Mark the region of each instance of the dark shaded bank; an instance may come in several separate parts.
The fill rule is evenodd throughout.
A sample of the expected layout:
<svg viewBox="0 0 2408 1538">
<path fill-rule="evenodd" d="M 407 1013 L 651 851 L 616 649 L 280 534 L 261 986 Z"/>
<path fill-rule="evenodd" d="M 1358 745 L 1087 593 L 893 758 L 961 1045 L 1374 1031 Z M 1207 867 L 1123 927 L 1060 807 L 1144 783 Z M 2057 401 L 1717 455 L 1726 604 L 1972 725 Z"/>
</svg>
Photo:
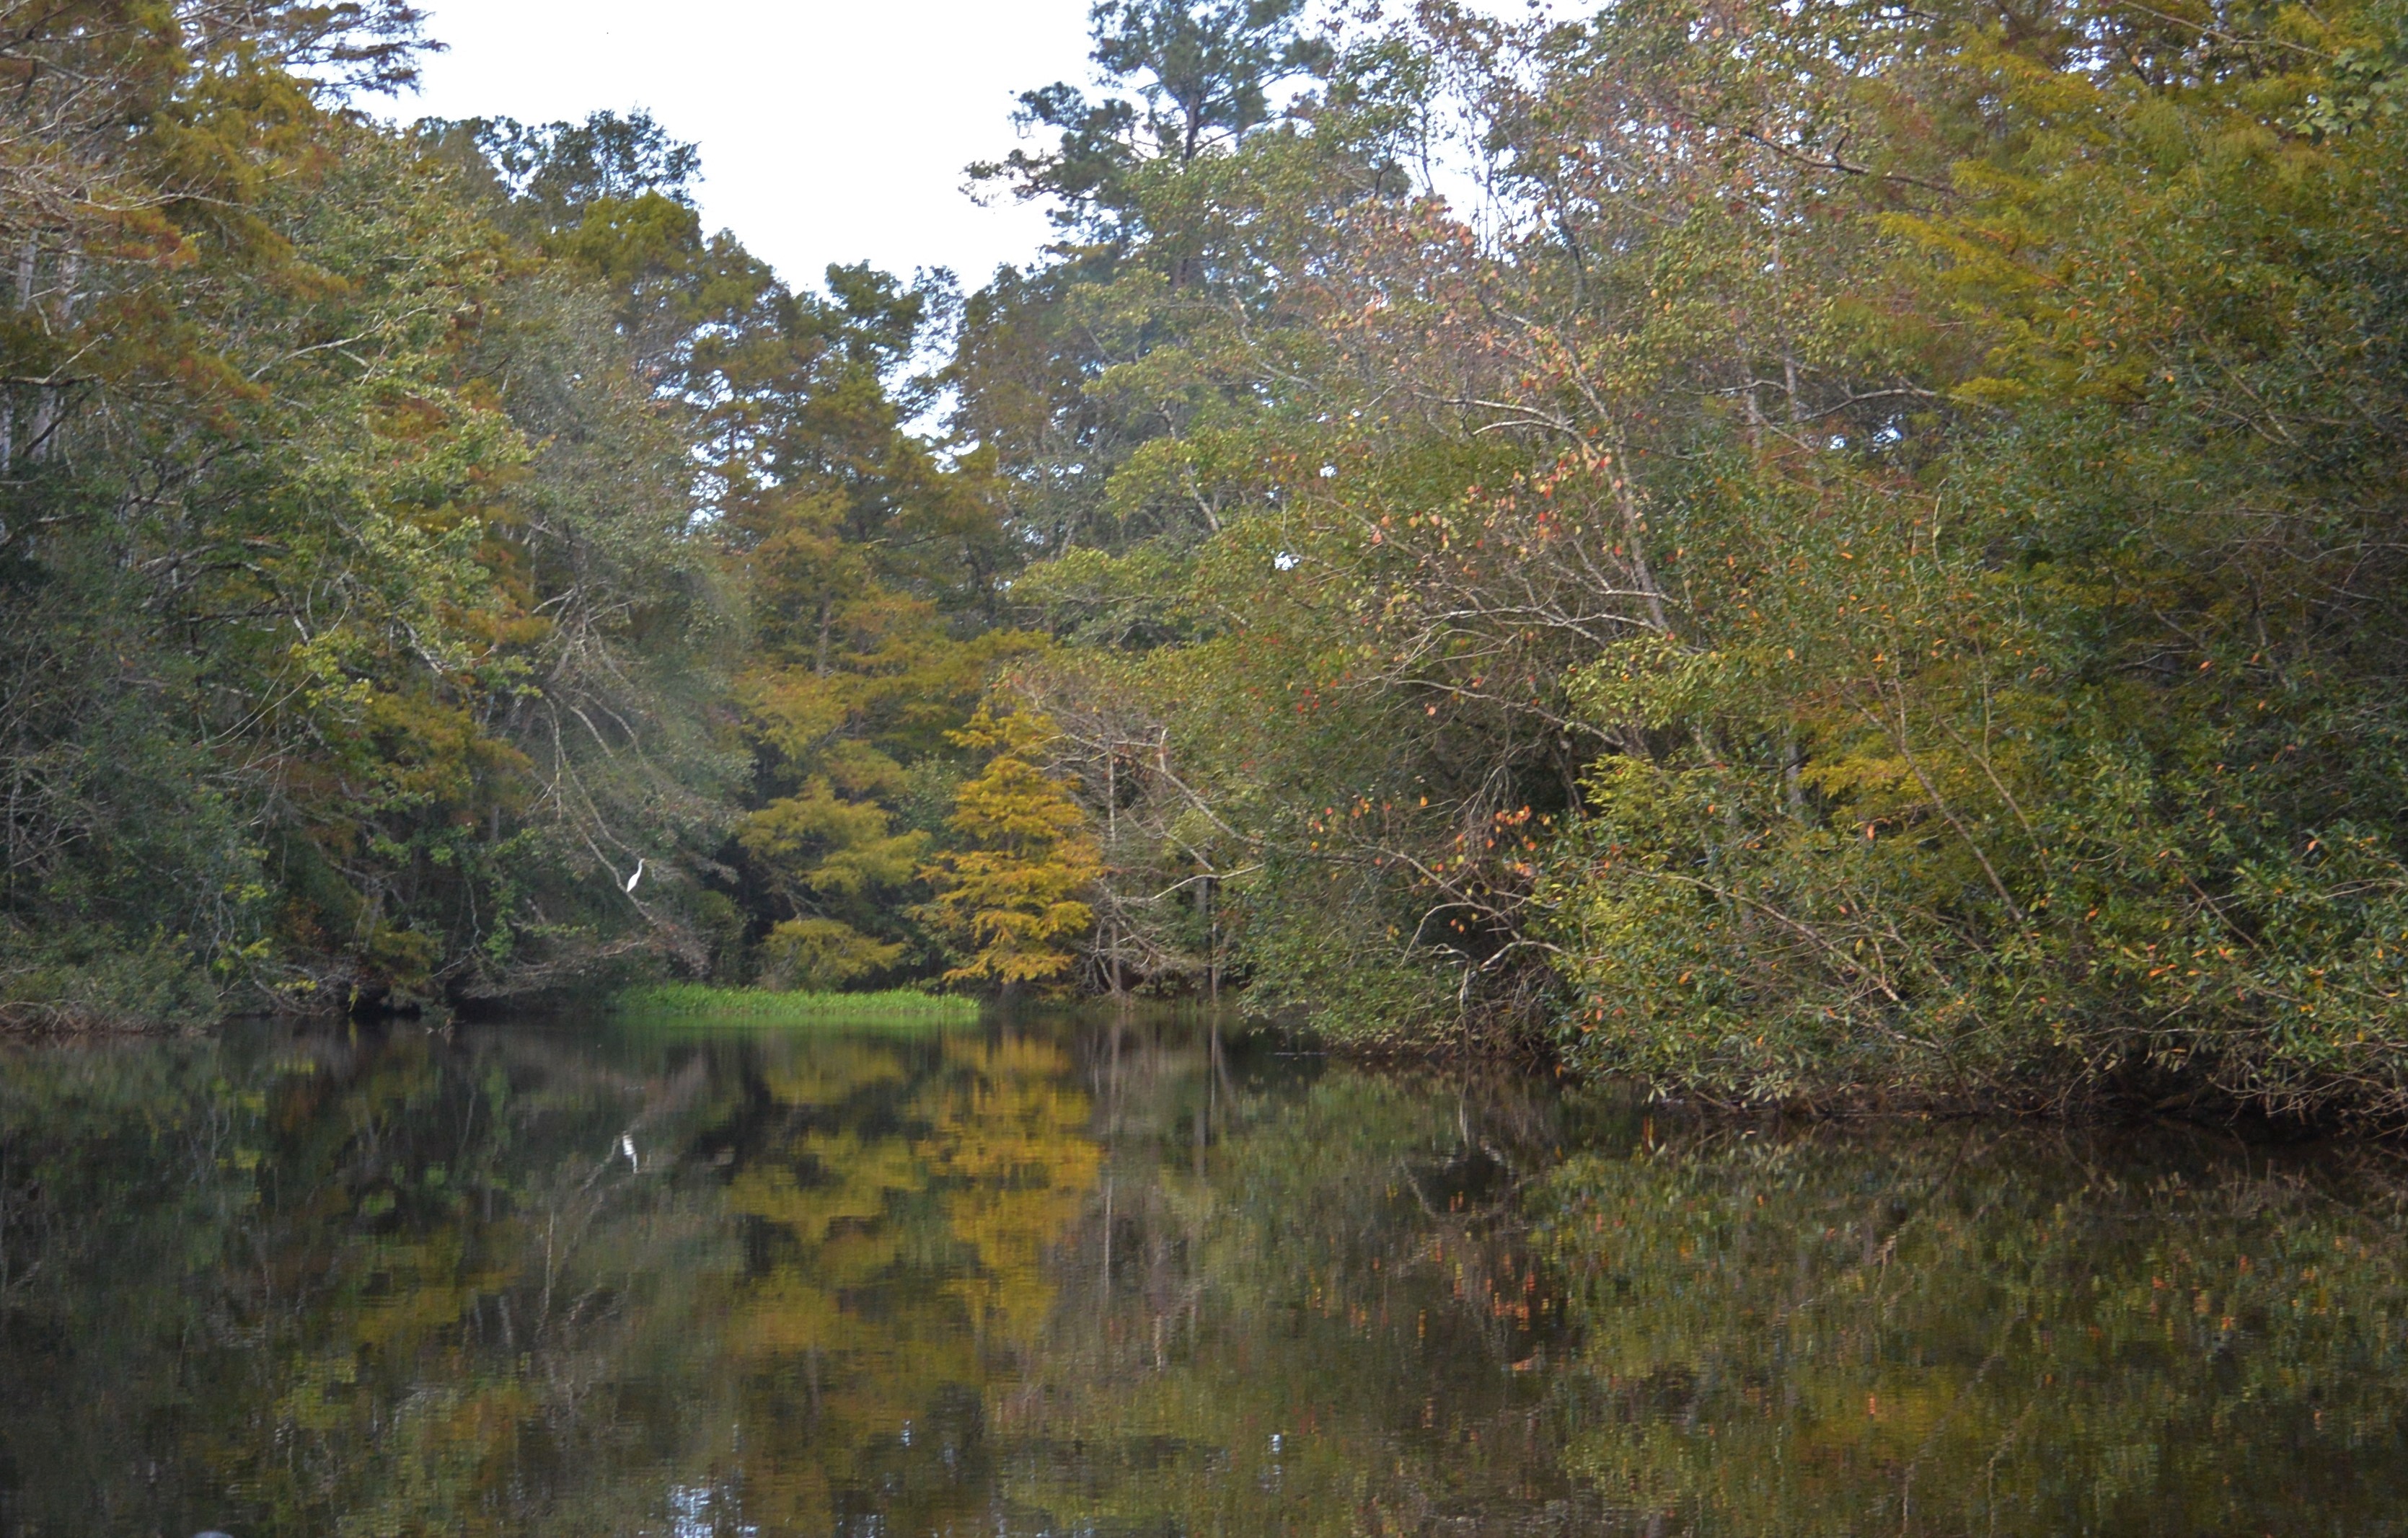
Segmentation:
<svg viewBox="0 0 2408 1538">
<path fill-rule="evenodd" d="M 1559 1035 L 1516 1016 L 1448 1030 L 1328 1032 L 1296 1018 L 1257 1018 L 1233 1013 L 1227 1018 L 1237 1033 L 1258 1036 L 1273 1049 L 1376 1069 L 1420 1069 L 1520 1077 L 1641 1105 L 1667 1118 L 1738 1132 L 1967 1123 L 2097 1131 L 2157 1127 L 2192 1129 L 2261 1147 L 2343 1139 L 2394 1146 L 2408 1124 L 2386 1096 L 2364 1104 L 2337 1101 L 2304 1103 L 2238 1098 L 2211 1082 L 2157 1072 L 2145 1063 L 2126 1075 L 2093 1075 L 2078 1085 L 2032 1082 L 1975 1085 L 1912 1081 L 1754 1099 L 1732 1095 L 1713 1085 L 1649 1075 L 1620 1066 L 1608 1052 L 1567 1050 Z M 1084 1017 L 1098 1021 L 1113 1018 L 1112 1010 L 1098 1004 Z M 1163 1011 L 1163 1018 L 1205 1018 L 1201 1011 Z M 1140 1010 L 1131 1018 L 1153 1019 L 1156 1013 Z"/>
</svg>

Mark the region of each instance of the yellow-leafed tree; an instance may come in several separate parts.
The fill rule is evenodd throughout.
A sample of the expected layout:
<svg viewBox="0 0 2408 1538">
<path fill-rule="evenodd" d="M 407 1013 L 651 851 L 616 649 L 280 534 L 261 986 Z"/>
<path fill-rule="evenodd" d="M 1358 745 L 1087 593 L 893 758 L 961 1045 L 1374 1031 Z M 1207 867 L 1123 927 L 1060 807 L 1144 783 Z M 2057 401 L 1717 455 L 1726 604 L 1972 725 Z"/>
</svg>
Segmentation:
<svg viewBox="0 0 2408 1538">
<path fill-rule="evenodd" d="M 1096 919 L 1085 896 L 1102 873 L 1100 851 L 1084 831 L 1084 817 L 1064 784 L 1045 775 L 1037 759 L 1054 731 L 1047 719 L 1025 711 L 998 718 L 983 704 L 964 729 L 948 734 L 959 747 L 990 755 L 982 772 L 961 787 L 949 825 L 967 844 L 923 868 L 938 893 L 923 916 L 971 954 L 944 975 L 951 982 L 992 981 L 1009 990 L 1025 984 L 1058 985 L 1067 978 Z"/>
</svg>

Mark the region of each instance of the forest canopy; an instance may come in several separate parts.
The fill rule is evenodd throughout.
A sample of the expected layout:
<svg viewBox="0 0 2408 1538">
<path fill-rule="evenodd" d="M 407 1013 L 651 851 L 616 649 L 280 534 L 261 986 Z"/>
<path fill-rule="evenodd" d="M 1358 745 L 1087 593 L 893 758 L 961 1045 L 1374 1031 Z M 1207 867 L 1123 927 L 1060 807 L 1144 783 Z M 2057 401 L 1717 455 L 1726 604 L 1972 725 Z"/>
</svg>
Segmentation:
<svg viewBox="0 0 2408 1538">
<path fill-rule="evenodd" d="M 793 990 L 894 986 L 1239 996 L 1342 1034 L 1547 1043 L 1568 1063 L 1720 1101 L 2217 1105 L 2399 1119 L 2408 1109 L 2408 633 L 2400 598 L 2408 442 L 2408 6 L 2070 0 L 1890 5 L 1619 0 L 1583 21 L 1504 20 L 1445 3 L 1335 21 L 1298 0 L 1101 0 L 1089 80 L 1024 93 L 1027 150 L 968 170 L 974 189 L 1047 208 L 1056 243 L 976 282 L 843 265 L 795 287 L 695 210 L 700 151 L 641 114 L 556 124 L 387 121 L 426 39 L 407 5 L 29 0 L 7 6 L 0 277 L 0 769 L 7 780 L 0 1010 L 22 1021 L 194 1020 L 235 1010 L 471 1005 L 657 975 Z"/>
</svg>

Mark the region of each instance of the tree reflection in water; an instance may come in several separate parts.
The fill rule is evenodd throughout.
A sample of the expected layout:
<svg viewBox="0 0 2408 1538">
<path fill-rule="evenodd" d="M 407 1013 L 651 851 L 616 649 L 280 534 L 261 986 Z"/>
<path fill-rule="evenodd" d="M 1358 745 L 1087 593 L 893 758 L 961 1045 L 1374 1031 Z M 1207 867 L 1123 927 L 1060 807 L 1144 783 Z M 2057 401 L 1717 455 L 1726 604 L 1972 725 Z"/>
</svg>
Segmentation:
<svg viewBox="0 0 2408 1538">
<path fill-rule="evenodd" d="M 1111 1024 L 675 1035 L 533 1028 L 16 1048 L 0 1068 L 0 1533 L 1172 1533 L 2375 1531 L 2408 1524 L 2401 1181 L 2386 1152 L 2267 1153 L 2197 1133 L 2068 1135 L 1968 1127 L 1793 1132 L 1676 1122 L 1608 1099 L 1566 1101 L 1533 1080 L 1367 1069 L 1228 1046 L 1203 1023 L 1154 1018 Z"/>
</svg>

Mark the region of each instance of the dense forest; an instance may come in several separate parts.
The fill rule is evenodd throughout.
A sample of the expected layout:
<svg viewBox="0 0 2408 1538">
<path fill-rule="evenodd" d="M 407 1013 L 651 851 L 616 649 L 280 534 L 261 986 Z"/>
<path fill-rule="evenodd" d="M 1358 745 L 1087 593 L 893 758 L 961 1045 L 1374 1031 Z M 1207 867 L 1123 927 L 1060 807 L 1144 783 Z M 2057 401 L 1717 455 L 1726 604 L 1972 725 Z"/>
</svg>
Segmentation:
<svg viewBox="0 0 2408 1538">
<path fill-rule="evenodd" d="M 7 0 L 0 40 L 0 1014 L 27 1024 L 195 1021 L 240 1011 L 491 1005 L 654 976 L 765 987 L 1234 996 L 1341 1035 L 1546 1044 L 1577 1071 L 1635 1075 L 1708 1100 L 2253 1106 L 2274 1113 L 2408 1117 L 2408 7 L 2394 0 L 1942 0 L 1929 6 L 1618 0 L 1584 22 L 1498 19 L 1446 3 L 1333 21 L 1297 0 L 1098 0 L 1091 84 L 1023 95 L 1024 150 L 968 172 L 980 195 L 1040 203 L 1059 237 L 1038 260 L 976 279 L 840 266 L 795 288 L 695 211 L 699 151 L 639 113 L 559 124 L 396 120 L 427 37 L 404 0 Z"/>
</svg>

